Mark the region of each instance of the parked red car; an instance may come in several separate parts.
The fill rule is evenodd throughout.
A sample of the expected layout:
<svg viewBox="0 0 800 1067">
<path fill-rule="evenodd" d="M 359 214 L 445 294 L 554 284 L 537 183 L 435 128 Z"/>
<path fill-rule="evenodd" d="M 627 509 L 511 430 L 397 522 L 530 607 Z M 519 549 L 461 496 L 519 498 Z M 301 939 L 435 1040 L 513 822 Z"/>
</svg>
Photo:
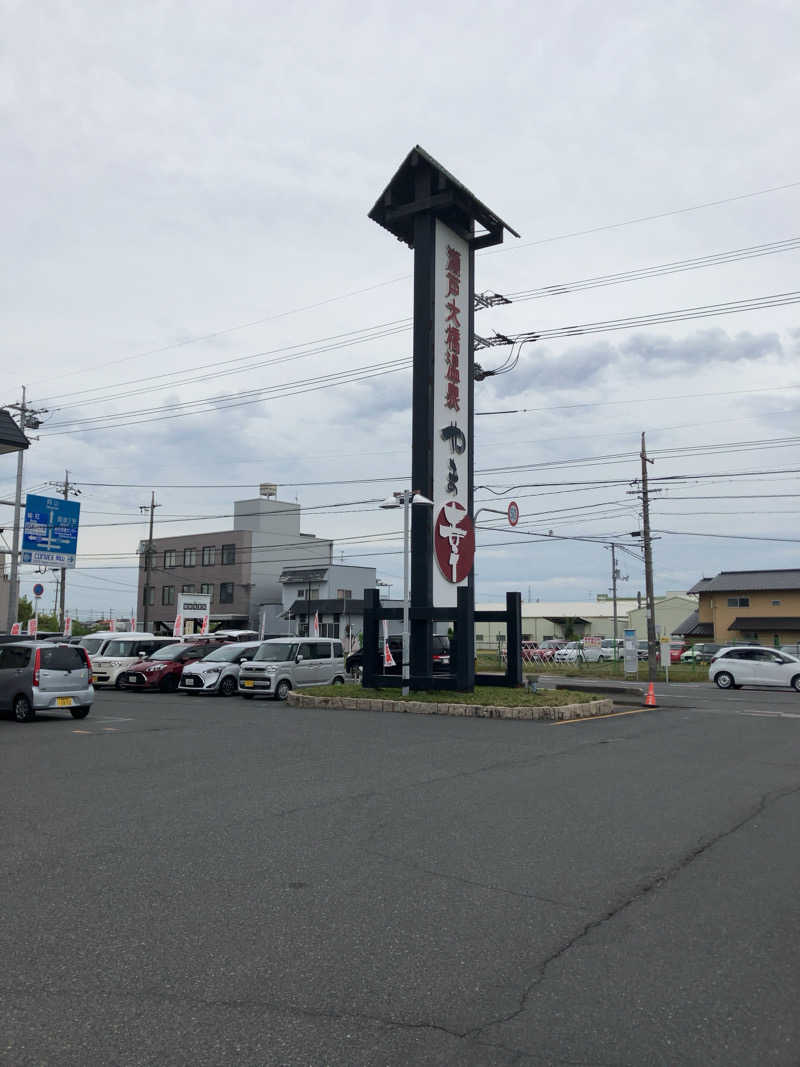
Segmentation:
<svg viewBox="0 0 800 1067">
<path fill-rule="evenodd" d="M 681 655 L 687 650 L 688 646 L 685 642 L 672 642 L 670 645 L 670 664 L 679 664 L 681 661 Z"/>
<path fill-rule="evenodd" d="M 178 642 L 167 645 L 153 652 L 150 657 L 133 666 L 119 676 L 121 689 L 156 690 L 163 692 L 175 692 L 178 688 L 179 683 L 185 664 L 201 659 L 225 642 L 204 640 L 198 643 Z"/>
</svg>

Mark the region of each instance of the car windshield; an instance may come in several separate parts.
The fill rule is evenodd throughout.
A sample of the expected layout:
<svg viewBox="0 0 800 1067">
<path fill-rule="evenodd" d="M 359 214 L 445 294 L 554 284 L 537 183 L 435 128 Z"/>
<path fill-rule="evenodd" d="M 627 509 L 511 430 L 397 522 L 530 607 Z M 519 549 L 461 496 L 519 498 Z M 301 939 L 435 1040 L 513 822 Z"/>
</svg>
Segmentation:
<svg viewBox="0 0 800 1067">
<path fill-rule="evenodd" d="M 148 658 L 152 660 L 158 660 L 169 661 L 177 658 L 181 652 L 188 647 L 183 644 L 178 643 L 165 646 L 152 652 Z"/>
<path fill-rule="evenodd" d="M 203 658 L 203 662 L 213 661 L 232 662 L 242 654 L 242 645 L 234 643 L 222 646 L 215 649 Z"/>
<path fill-rule="evenodd" d="M 109 642 L 103 654 L 109 657 L 132 657 L 136 655 L 136 649 L 139 642 L 134 640 L 115 640 Z"/>
<path fill-rule="evenodd" d="M 266 642 L 260 646 L 253 659 L 257 661 L 276 662 L 285 662 L 296 657 L 298 647 L 297 643 L 285 644 Z"/>
<path fill-rule="evenodd" d="M 98 653 L 101 648 L 108 639 L 108 633 L 93 637 L 88 637 L 81 640 L 82 647 L 84 647 L 90 655 Z"/>
</svg>

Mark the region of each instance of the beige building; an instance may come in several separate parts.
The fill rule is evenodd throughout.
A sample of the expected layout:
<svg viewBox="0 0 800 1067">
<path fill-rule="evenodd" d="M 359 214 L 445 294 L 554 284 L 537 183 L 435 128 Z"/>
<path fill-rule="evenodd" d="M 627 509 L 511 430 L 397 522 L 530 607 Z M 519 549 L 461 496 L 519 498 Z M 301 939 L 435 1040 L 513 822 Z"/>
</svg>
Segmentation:
<svg viewBox="0 0 800 1067">
<path fill-rule="evenodd" d="M 662 597 L 655 597 L 655 622 L 657 635 L 672 635 L 684 621 L 690 613 L 697 609 L 698 603 L 696 597 L 680 593 L 668 593 Z M 632 610 L 627 615 L 628 620 L 626 625 L 636 631 L 638 639 L 647 640 L 647 619 L 646 610 L 643 606 Z"/>
<path fill-rule="evenodd" d="M 689 592 L 699 597 L 696 623 L 685 631 L 687 636 L 701 640 L 710 639 L 720 644 L 747 642 L 778 646 L 800 642 L 800 569 L 720 572 L 716 577 L 701 579 Z"/>
</svg>

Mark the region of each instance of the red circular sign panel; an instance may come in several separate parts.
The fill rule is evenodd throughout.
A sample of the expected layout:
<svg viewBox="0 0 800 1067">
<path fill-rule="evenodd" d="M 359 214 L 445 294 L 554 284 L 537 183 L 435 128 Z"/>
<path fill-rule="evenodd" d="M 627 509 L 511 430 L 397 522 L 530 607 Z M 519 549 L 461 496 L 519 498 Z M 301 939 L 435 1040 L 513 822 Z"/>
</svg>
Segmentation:
<svg viewBox="0 0 800 1067">
<path fill-rule="evenodd" d="M 454 501 L 449 501 L 442 506 L 434 522 L 434 545 L 436 558 L 440 571 L 447 581 L 458 583 L 467 578 L 472 569 L 475 551 L 475 536 L 472 520 L 463 505 Z"/>
<path fill-rule="evenodd" d="M 519 507 L 515 501 L 511 501 L 508 506 L 508 520 L 511 527 L 516 526 L 519 520 Z"/>
</svg>

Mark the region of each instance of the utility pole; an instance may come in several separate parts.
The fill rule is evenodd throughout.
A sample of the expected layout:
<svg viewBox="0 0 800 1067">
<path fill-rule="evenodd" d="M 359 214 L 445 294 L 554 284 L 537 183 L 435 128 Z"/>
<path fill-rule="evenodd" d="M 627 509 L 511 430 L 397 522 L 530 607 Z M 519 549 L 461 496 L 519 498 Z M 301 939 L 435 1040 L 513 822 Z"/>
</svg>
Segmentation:
<svg viewBox="0 0 800 1067">
<path fill-rule="evenodd" d="M 641 440 L 642 488 L 643 532 L 646 593 L 647 638 L 648 644 L 648 682 L 655 682 L 657 673 L 657 653 L 655 623 L 653 578 L 652 549 L 650 527 L 647 464 L 655 462 L 646 455 L 645 433 L 642 431 Z"/>
<path fill-rule="evenodd" d="M 66 568 L 61 567 L 60 572 L 59 603 L 58 609 L 59 623 L 60 627 L 63 631 L 65 620 Z M 80 495 L 80 490 L 70 485 L 69 478 L 69 471 L 65 469 L 65 476 L 63 484 L 56 482 L 50 482 L 47 484 L 61 490 L 63 495 L 63 500 L 68 500 L 71 492 L 73 496 Z"/>
<path fill-rule="evenodd" d="M 12 548 L 10 565 L 8 611 L 6 628 L 9 633 L 17 620 L 19 595 L 19 563 L 21 527 L 22 482 L 24 449 L 17 452 L 17 465 Z M 7 406 L 19 413 L 19 428 L 24 433 L 28 428 L 36 429 L 42 424 L 37 415 L 46 413 L 45 409 L 35 410 L 27 405 L 26 396 L 26 387 L 23 385 L 21 403 Z"/>
<path fill-rule="evenodd" d="M 143 630 L 148 633 L 149 619 L 149 607 L 150 581 L 152 565 L 154 513 L 155 508 L 162 505 L 156 503 L 154 491 L 151 491 L 151 501 L 149 505 L 139 505 L 140 512 L 149 512 L 149 533 L 145 558 L 145 574 L 143 598 Z"/>
</svg>

